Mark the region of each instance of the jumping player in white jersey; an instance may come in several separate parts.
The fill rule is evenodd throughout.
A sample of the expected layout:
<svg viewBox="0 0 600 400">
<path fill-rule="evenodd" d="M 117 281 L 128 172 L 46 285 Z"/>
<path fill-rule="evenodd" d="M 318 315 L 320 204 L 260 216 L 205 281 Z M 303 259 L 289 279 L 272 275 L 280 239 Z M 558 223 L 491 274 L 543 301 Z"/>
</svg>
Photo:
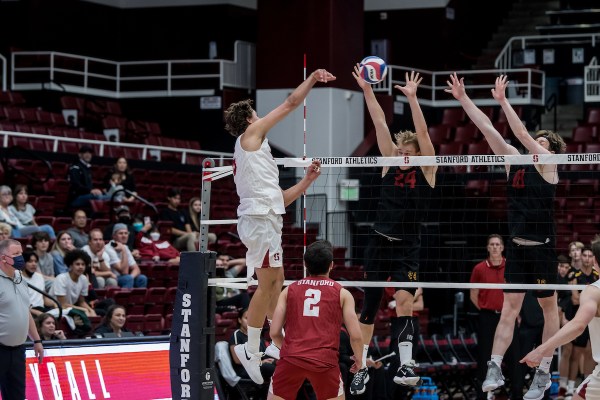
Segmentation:
<svg viewBox="0 0 600 400">
<path fill-rule="evenodd" d="M 580 385 L 577 389 L 573 399 L 600 400 L 600 281 L 596 281 L 586 287 L 581 294 L 579 308 L 574 318 L 566 324 L 555 334 L 541 345 L 524 357 L 521 361 L 532 367 L 539 365 L 544 355 L 555 350 L 559 346 L 566 344 L 572 341 L 584 332 L 586 326 L 589 326 L 590 338 L 593 358 L 597 365 L 593 371 Z M 600 261 L 600 235 L 592 243 L 592 249 L 595 259 Z M 597 268 L 597 262 L 593 265 Z"/>
<path fill-rule="evenodd" d="M 337 78 L 324 69 L 318 69 L 293 91 L 282 104 L 262 118 L 258 117 L 249 100 L 232 104 L 225 112 L 225 129 L 237 138 L 234 153 L 234 179 L 240 201 L 238 209 L 238 235 L 248 250 L 246 256 L 249 279 L 256 270 L 258 287 L 251 300 L 248 312 L 248 342 L 235 347 L 236 354 L 253 381 L 259 384 L 263 384 L 263 378 L 260 372 L 261 355 L 259 351 L 260 337 L 265 318 L 272 318 L 284 281 L 282 248 L 281 244 L 282 226 L 282 216 L 285 212 L 285 208 L 300 196 L 320 174 L 320 161 L 314 161 L 301 181 L 288 189 L 282 190 L 279 185 L 279 173 L 266 137 L 271 128 L 283 119 L 300 105 L 317 82 L 327 83 Z M 278 349 L 274 346 L 268 346 L 266 353 L 274 358 L 278 358 Z M 268 254 L 268 262 L 263 264 Z"/>
</svg>

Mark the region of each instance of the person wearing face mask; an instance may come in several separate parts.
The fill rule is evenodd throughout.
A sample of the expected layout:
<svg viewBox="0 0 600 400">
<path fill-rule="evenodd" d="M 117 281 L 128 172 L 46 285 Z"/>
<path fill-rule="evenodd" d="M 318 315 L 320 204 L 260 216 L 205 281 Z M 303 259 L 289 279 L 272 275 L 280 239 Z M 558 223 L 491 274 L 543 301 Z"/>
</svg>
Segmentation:
<svg viewBox="0 0 600 400">
<path fill-rule="evenodd" d="M 138 253 L 134 250 L 135 246 L 135 238 L 138 231 L 135 227 L 139 228 L 139 222 L 133 220 L 130 211 L 129 207 L 126 205 L 120 205 L 114 209 L 114 215 L 115 221 L 104 228 L 103 233 L 103 237 L 106 242 L 112 239 L 113 229 L 116 224 L 122 224 L 126 225 L 129 233 L 128 239 L 126 245 L 133 253 L 134 258 L 139 258 Z"/>
<path fill-rule="evenodd" d="M 26 282 L 23 278 L 22 271 L 25 266 L 21 244 L 17 240 L 5 239 L 0 242 L 0 301 L 0 393 L 3 400 L 20 400 L 25 399 L 25 376 L 26 369 L 24 344 L 28 335 L 33 341 L 33 348 L 35 356 L 40 364 L 43 360 L 43 346 L 33 318 L 29 311 L 30 307 L 29 289 Z"/>
<path fill-rule="evenodd" d="M 147 223 L 137 234 L 136 241 L 136 246 L 142 260 L 146 260 L 151 259 L 156 262 L 161 261 L 167 261 L 168 263 L 178 265 L 180 261 L 180 252 L 171 244 L 166 240 L 161 240 L 161 235 L 157 227 L 152 225 L 151 223 Z"/>
</svg>

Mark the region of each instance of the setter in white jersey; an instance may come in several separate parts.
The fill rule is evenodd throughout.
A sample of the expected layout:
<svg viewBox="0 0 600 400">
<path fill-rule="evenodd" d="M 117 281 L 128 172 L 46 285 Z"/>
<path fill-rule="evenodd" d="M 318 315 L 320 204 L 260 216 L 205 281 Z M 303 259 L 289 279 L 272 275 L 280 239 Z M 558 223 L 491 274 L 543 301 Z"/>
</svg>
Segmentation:
<svg viewBox="0 0 600 400">
<path fill-rule="evenodd" d="M 248 250 L 246 258 L 249 279 L 256 270 L 258 287 L 251 300 L 248 312 L 248 342 L 235 348 L 236 353 L 251 378 L 258 384 L 263 384 L 263 379 L 260 370 L 260 355 L 259 351 L 260 335 L 265 318 L 272 318 L 284 280 L 281 241 L 282 219 L 286 207 L 298 198 L 320 174 L 320 162 L 316 161 L 307 169 L 306 175 L 300 182 L 288 189 L 282 190 L 279 185 L 279 175 L 266 137 L 271 128 L 282 120 L 302 103 L 316 82 L 326 83 L 337 79 L 332 74 L 322 68 L 314 72 L 288 96 L 282 104 L 262 118 L 258 117 L 249 99 L 230 105 L 225 112 L 226 130 L 237 138 L 234 155 L 234 178 L 240 200 L 238 211 L 238 234 Z M 269 260 L 267 268 L 261 268 L 266 255 Z M 277 354 L 270 348 L 267 353 L 277 358 Z"/>
<path fill-rule="evenodd" d="M 295 399 L 298 391 L 305 380 L 309 380 L 314 389 L 318 399 L 344 399 L 344 386 L 339 367 L 339 358 L 340 332 L 343 321 L 347 329 L 355 357 L 355 363 L 350 370 L 356 373 L 350 387 L 351 394 L 358 395 L 364 393 L 368 375 L 367 368 L 362 366 L 362 336 L 354 307 L 355 303 L 351 294 L 338 283 L 328 277 L 333 265 L 333 247 L 328 241 L 317 241 L 308 246 L 304 258 L 305 267 L 309 276 L 291 284 L 280 295 L 271 327 L 270 334 L 275 346 L 281 349 L 281 357 L 277 364 L 269 390 L 269 400 L 288 400 Z M 283 332 L 284 324 L 288 333 L 284 339 Z"/>
<path fill-rule="evenodd" d="M 585 288 L 581 294 L 580 299 L 580 306 L 574 318 L 566 324 L 554 335 L 541 345 L 524 357 L 521 361 L 532 367 L 539 364 L 544 353 L 551 352 L 559 346 L 570 342 L 583 333 L 586 327 L 589 327 L 590 338 L 593 358 L 596 363 L 595 369 L 582 383 L 577 389 L 573 399 L 600 400 L 600 281 L 596 281 Z M 598 260 L 600 260 L 600 235 L 592 243 L 592 249 L 595 259 L 594 268 L 598 269 Z"/>
</svg>

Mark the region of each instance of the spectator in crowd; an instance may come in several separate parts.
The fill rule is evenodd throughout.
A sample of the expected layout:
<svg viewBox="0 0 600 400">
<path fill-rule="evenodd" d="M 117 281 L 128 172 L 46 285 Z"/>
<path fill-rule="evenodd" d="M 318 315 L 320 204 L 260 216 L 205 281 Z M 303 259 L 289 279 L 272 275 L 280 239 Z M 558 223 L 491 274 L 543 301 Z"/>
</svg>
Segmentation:
<svg viewBox="0 0 600 400">
<path fill-rule="evenodd" d="M 120 175 L 120 181 L 123 188 L 134 194 L 137 194 L 135 180 L 128 167 L 128 163 L 126 157 L 119 157 L 116 161 L 111 170 L 106 176 L 104 180 L 105 186 L 109 186 L 109 182 L 115 172 Z M 131 195 L 125 200 L 130 201 L 134 199 Z"/>
<path fill-rule="evenodd" d="M 49 225 L 36 226 L 35 224 L 31 225 L 24 225 L 19 219 L 18 215 L 14 212 L 15 208 L 10 206 L 13 199 L 12 191 L 9 186 L 2 185 L 0 188 L 0 222 L 3 222 L 11 226 L 12 230 L 12 238 L 24 238 L 36 232 L 43 231 L 47 232 L 51 237 L 55 235 L 53 228 Z"/>
<path fill-rule="evenodd" d="M 122 184 L 122 175 L 117 172 L 113 172 L 106 187 L 104 192 L 107 200 L 112 200 L 119 203 L 125 201 L 129 199 L 133 200 L 133 197 L 126 197 L 126 193 L 122 191 L 124 188 Z"/>
<path fill-rule="evenodd" d="M 135 240 L 137 232 L 134 225 L 135 223 L 132 219 L 129 206 L 122 204 L 124 205 L 120 205 L 114 209 L 114 214 L 115 222 L 111 223 L 104 228 L 103 235 L 104 240 L 108 241 L 112 239 L 114 225 L 118 223 L 125 224 L 130 234 L 129 235 L 127 243 L 128 248 L 133 251 L 135 248 Z M 134 258 L 137 258 L 135 254 L 134 252 Z"/>
<path fill-rule="evenodd" d="M 109 307 L 106 314 L 103 318 L 102 323 L 95 329 L 95 333 L 98 334 L 114 333 L 118 337 L 124 336 L 123 333 L 131 333 L 125 326 L 126 322 L 126 311 L 124 307 L 116 304 Z"/>
<path fill-rule="evenodd" d="M 139 252 L 141 259 L 152 260 L 156 262 L 161 261 L 166 261 L 171 264 L 179 265 L 180 261 L 180 254 L 178 250 L 167 241 L 162 239 L 158 228 L 149 223 L 143 227 L 141 231 L 137 233 L 136 243 L 136 247 Z"/>
<path fill-rule="evenodd" d="M 569 244 L 569 256 L 571 259 L 571 267 L 576 270 L 578 270 L 581 268 L 582 260 L 582 249 L 584 248 L 584 244 L 578 241 L 574 241 Z"/>
<path fill-rule="evenodd" d="M 230 352 L 233 362 L 233 366 L 238 376 L 242 378 L 249 379 L 250 377 L 242 365 L 234 349 L 235 345 L 247 343 L 248 339 L 248 325 L 247 316 L 248 308 L 239 310 L 237 319 L 238 329 L 233 332 L 229 340 Z M 265 382 L 270 382 L 270 379 L 275 370 L 276 363 L 275 359 L 267 356 L 262 356 L 260 370 Z M 262 338 L 260 340 L 260 351 L 264 353 L 266 349 L 266 344 Z M 263 384 L 264 392 L 262 398 L 266 398 L 268 388 L 268 384 Z"/>
<path fill-rule="evenodd" d="M 82 250 L 75 249 L 66 253 L 63 260 L 69 269 L 66 273 L 59 274 L 56 278 L 52 287 L 51 294 L 56 297 L 60 304 L 62 309 L 73 308 L 81 310 L 88 316 L 96 316 L 94 309 L 85 301 L 85 297 L 88 295 L 89 281 L 85 274 L 86 266 L 90 264 L 91 260 L 88 254 Z"/>
<path fill-rule="evenodd" d="M 99 229 L 94 229 L 90 231 L 88 244 L 81 249 L 91 257 L 91 271 L 95 278 L 97 284 L 92 287 L 101 289 L 105 287 L 118 287 L 117 276 L 111 271 L 109 254 L 107 253 L 102 233 Z"/>
<path fill-rule="evenodd" d="M 30 285 L 42 291 L 45 291 L 44 277 L 38 272 L 38 258 L 37 254 L 30 250 L 27 250 L 22 254 L 25 261 L 25 267 L 23 270 L 23 279 Z M 52 308 L 52 302 L 45 297 L 40 293 L 32 289 L 29 290 L 30 304 L 30 312 L 34 317 L 46 311 L 48 307 Z"/>
<path fill-rule="evenodd" d="M 91 163 L 93 155 L 93 148 L 87 145 L 83 145 L 79 151 L 77 161 L 69 167 L 68 176 L 69 186 L 68 203 L 71 207 L 76 208 L 85 207 L 89 206 L 89 201 L 95 199 L 102 200 L 106 199 L 101 190 L 93 187 L 93 181 L 91 169 Z"/>
<path fill-rule="evenodd" d="M 171 230 L 171 241 L 175 248 L 181 251 L 196 251 L 197 249 L 196 243 L 198 240 L 198 235 L 193 232 L 187 215 L 178 208 L 181 202 L 181 193 L 179 188 L 169 188 L 167 195 L 168 206 L 161 211 L 160 220 L 169 221 L 173 223 Z"/>
<path fill-rule="evenodd" d="M 223 269 L 224 271 L 222 275 L 229 278 L 233 278 L 238 276 L 246 267 L 246 258 L 234 258 L 229 255 L 221 253 L 217 255 L 216 264 L 217 269 Z"/>
<path fill-rule="evenodd" d="M 11 238 L 12 232 L 12 228 L 9 224 L 2 222 L 0 222 L 0 241 L 5 240 Z"/>
<path fill-rule="evenodd" d="M 197 236 L 199 239 L 201 224 L 200 225 L 201 218 L 202 206 L 200 197 L 194 197 L 189 201 L 188 212 L 188 219 L 192 230 Z M 208 233 L 208 244 L 216 243 L 217 239 L 216 235 L 213 233 Z"/>
<path fill-rule="evenodd" d="M 57 323 L 56 319 L 53 315 L 46 313 L 42 313 L 36 317 L 36 326 L 41 339 L 44 340 L 65 340 L 67 339 L 64 332 L 61 330 L 56 329 Z"/>
<path fill-rule="evenodd" d="M 13 201 L 9 208 L 18 219 L 23 226 L 28 227 L 34 227 L 38 226 L 35 220 L 36 209 L 28 202 L 28 189 L 26 185 L 18 184 L 15 188 L 15 196 Z M 49 225 L 43 225 L 39 227 L 42 232 L 47 232 L 51 239 L 55 239 L 55 233 L 53 227 Z"/>
<path fill-rule="evenodd" d="M 74 212 L 72 220 L 72 226 L 67 231 L 71 236 L 72 240 L 75 247 L 80 249 L 86 245 L 89 240 L 89 236 L 86 230 L 87 222 L 87 216 L 84 210 L 79 209 Z"/>
<path fill-rule="evenodd" d="M 559 363 L 559 396 L 563 399 L 566 394 L 567 390 L 567 383 L 569 374 L 570 360 L 572 352 L 572 343 L 567 343 L 561 347 Z M 570 313 L 571 305 L 571 292 L 567 290 L 559 290 L 557 293 L 560 327 L 564 326 L 569 321 L 565 318 L 566 313 Z M 562 284 L 567 285 L 569 282 L 569 276 L 572 276 L 575 270 L 570 267 L 571 260 L 569 256 L 559 255 L 557 258 L 558 263 L 557 272 L 558 270 L 557 284 Z"/>
<path fill-rule="evenodd" d="M 54 261 L 52 256 L 49 251 L 50 249 L 50 236 L 45 232 L 37 232 L 32 235 L 31 245 L 38 258 L 38 272 L 42 274 L 45 282 L 45 290 L 49 291 L 55 278 L 54 267 Z"/>
<path fill-rule="evenodd" d="M 58 235 L 56 240 L 52 248 L 51 253 L 54 263 L 54 274 L 56 278 L 60 274 L 68 272 L 68 265 L 65 264 L 64 259 L 65 255 L 69 252 L 76 249 L 73 243 L 71 235 L 68 231 L 61 231 Z"/>
<path fill-rule="evenodd" d="M 487 370 L 487 361 L 491 358 L 494 336 L 501 314 L 504 298 L 502 289 L 470 289 L 470 300 L 479 311 L 478 329 L 477 333 L 478 343 L 478 364 L 477 377 L 481 383 L 485 378 Z M 503 256 L 504 244 L 502 237 L 497 234 L 491 234 L 487 240 L 487 246 L 488 258 L 482 261 L 475 266 L 471 274 L 470 283 L 504 283 L 504 275 L 506 260 Z M 506 354 L 507 366 L 515 366 L 517 361 L 517 344 L 511 344 Z M 480 385 L 476 385 L 477 399 L 486 399 L 487 395 L 482 391 Z M 510 372 L 515 370 L 511 367 Z"/>
<path fill-rule="evenodd" d="M 127 245 L 129 234 L 126 224 L 118 223 L 113 228 L 112 240 L 110 242 L 110 246 L 106 246 L 106 250 L 109 256 L 112 271 L 117 277 L 118 284 L 122 288 L 143 288 L 147 287 L 147 277 L 141 273 L 140 269 Z"/>
</svg>

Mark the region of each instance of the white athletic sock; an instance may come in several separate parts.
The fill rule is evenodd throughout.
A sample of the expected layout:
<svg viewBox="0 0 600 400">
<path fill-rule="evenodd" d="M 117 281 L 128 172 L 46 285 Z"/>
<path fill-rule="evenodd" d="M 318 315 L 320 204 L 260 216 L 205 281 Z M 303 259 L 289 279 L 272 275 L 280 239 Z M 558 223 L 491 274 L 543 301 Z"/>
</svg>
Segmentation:
<svg viewBox="0 0 600 400">
<path fill-rule="evenodd" d="M 568 380 L 567 387 L 567 392 L 573 392 L 575 388 L 575 381 L 573 380 Z"/>
<path fill-rule="evenodd" d="M 496 355 L 492 354 L 491 357 L 491 361 L 493 361 L 499 367 L 501 367 L 502 361 L 503 360 L 503 356 L 499 355 Z"/>
<path fill-rule="evenodd" d="M 559 380 L 559 387 L 564 388 L 568 387 L 567 386 L 567 377 L 560 377 Z"/>
<path fill-rule="evenodd" d="M 248 340 L 246 344 L 247 351 L 253 354 L 256 354 L 260 352 L 260 339 L 262 328 L 257 328 L 248 326 Z"/>
<path fill-rule="evenodd" d="M 361 359 L 363 367 L 363 368 L 366 367 L 366 361 L 369 348 L 369 345 L 363 345 L 362 360 Z"/>
<path fill-rule="evenodd" d="M 548 357 L 542 357 L 542 359 L 540 363 L 539 368 L 541 370 L 545 373 L 549 373 L 550 368 L 552 361 L 552 356 Z"/>
<path fill-rule="evenodd" d="M 412 342 L 401 342 L 398 344 L 399 352 L 400 364 L 401 366 L 407 363 L 412 360 L 412 349 L 413 345 Z"/>
</svg>

